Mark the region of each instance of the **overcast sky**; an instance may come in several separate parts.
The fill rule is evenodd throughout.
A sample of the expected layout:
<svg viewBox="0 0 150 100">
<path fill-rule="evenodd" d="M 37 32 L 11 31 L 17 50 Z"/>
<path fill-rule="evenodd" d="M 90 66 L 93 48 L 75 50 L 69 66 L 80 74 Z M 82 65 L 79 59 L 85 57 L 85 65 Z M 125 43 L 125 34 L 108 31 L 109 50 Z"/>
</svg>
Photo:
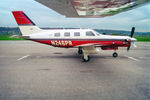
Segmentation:
<svg viewBox="0 0 150 100">
<path fill-rule="evenodd" d="M 113 16 L 102 18 L 67 18 L 52 10 L 38 3 L 33 0 L 1 0 L 0 5 L 0 27 L 16 27 L 17 25 L 11 13 L 11 11 L 17 10 L 18 11 L 20 10 L 25 12 L 26 14 L 37 26 L 41 27 L 60 28 L 58 27 L 65 28 L 69 27 L 80 28 L 85 28 L 102 29 L 106 29 L 125 30 L 130 30 L 132 26 L 135 26 L 136 27 L 136 31 L 147 32 L 149 31 L 150 33 L 150 4 L 145 5 L 134 9 L 129 11 L 124 12 Z"/>
</svg>

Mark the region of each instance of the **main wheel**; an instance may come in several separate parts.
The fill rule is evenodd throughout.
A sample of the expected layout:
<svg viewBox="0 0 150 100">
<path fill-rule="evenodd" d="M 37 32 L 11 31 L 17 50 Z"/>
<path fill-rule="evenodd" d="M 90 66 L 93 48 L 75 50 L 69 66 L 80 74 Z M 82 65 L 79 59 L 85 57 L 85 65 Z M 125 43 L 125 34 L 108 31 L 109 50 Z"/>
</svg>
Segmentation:
<svg viewBox="0 0 150 100">
<path fill-rule="evenodd" d="M 79 54 L 83 54 L 83 52 L 81 48 L 79 48 L 78 53 Z"/>
<path fill-rule="evenodd" d="M 88 56 L 86 60 L 83 56 L 82 60 L 83 58 L 83 62 L 87 62 L 90 61 L 90 56 Z"/>
<path fill-rule="evenodd" d="M 119 56 L 118 55 L 115 51 L 113 54 L 114 59 L 115 58 Z"/>
</svg>

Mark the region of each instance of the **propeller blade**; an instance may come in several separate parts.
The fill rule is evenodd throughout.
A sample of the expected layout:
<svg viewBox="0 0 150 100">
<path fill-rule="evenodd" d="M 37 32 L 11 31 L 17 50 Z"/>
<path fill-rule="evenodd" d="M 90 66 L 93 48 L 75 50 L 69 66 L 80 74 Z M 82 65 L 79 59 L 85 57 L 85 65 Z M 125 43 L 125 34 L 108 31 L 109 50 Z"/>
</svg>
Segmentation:
<svg viewBox="0 0 150 100">
<path fill-rule="evenodd" d="M 131 46 L 131 42 L 133 42 L 132 38 L 133 40 L 132 36 L 133 37 L 135 31 L 135 27 L 132 27 L 131 34 L 130 33 L 131 40 L 127 42 L 129 42 L 129 46 L 127 47 L 127 51 L 129 51 Z M 135 43 L 134 45 L 133 43 L 134 47 L 136 47 Z"/>
<path fill-rule="evenodd" d="M 135 31 L 135 27 L 132 27 L 131 33 L 130 35 L 131 39 L 133 36 Z"/>
<path fill-rule="evenodd" d="M 134 47 L 137 47 L 135 43 L 133 42 L 134 43 L 129 42 L 129 46 L 127 47 L 127 51 L 129 51 L 132 44 Z"/>
<path fill-rule="evenodd" d="M 131 46 L 131 42 L 129 42 L 129 46 L 127 47 L 127 51 L 129 51 Z"/>
</svg>

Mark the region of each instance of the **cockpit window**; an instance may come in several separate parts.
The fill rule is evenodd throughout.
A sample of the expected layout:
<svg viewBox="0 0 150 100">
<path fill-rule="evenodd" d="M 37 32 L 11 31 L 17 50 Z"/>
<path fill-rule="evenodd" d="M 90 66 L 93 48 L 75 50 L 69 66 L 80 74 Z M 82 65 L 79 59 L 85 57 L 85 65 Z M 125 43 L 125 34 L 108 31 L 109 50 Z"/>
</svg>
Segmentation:
<svg viewBox="0 0 150 100">
<path fill-rule="evenodd" d="M 95 36 L 95 34 L 91 31 L 87 31 L 86 34 L 86 36 Z"/>
<path fill-rule="evenodd" d="M 101 35 L 99 32 L 95 31 L 95 32 L 98 36 Z"/>
</svg>

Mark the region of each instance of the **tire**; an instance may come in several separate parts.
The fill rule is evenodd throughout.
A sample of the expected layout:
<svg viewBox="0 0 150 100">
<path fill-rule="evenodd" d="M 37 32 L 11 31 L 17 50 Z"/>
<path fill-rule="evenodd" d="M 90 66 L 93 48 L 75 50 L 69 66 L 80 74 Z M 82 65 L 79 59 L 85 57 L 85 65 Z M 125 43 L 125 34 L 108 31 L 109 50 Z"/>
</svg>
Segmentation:
<svg viewBox="0 0 150 100">
<path fill-rule="evenodd" d="M 113 54 L 114 59 L 115 58 L 119 56 L 118 55 L 115 51 Z"/>
<path fill-rule="evenodd" d="M 79 49 L 78 52 L 78 54 L 83 54 L 83 53 L 82 49 Z"/>
<path fill-rule="evenodd" d="M 88 56 L 88 59 L 84 59 L 84 57 L 82 58 L 83 60 L 83 62 L 89 62 L 90 60 L 90 56 Z"/>
</svg>

